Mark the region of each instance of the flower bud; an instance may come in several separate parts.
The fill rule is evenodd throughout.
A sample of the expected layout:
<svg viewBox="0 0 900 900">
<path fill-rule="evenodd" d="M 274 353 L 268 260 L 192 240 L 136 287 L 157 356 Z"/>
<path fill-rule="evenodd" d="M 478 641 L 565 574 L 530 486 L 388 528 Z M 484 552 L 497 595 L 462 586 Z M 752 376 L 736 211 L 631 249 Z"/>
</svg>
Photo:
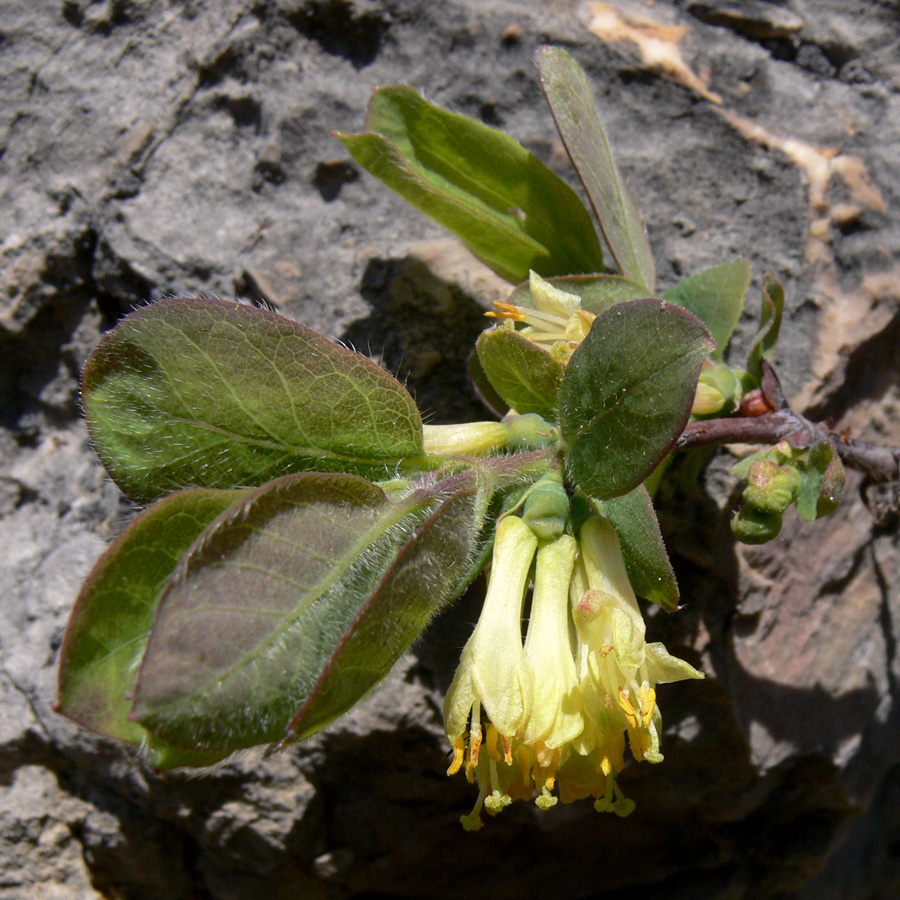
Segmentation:
<svg viewBox="0 0 900 900">
<path fill-rule="evenodd" d="M 691 414 L 695 416 L 720 415 L 730 415 L 739 408 L 743 394 L 743 387 L 736 373 L 728 366 L 721 364 L 708 364 L 700 374 Z"/>
<path fill-rule="evenodd" d="M 507 446 L 513 450 L 525 450 L 540 449 L 551 445 L 556 438 L 556 429 L 538 414 L 534 413 L 526 414 L 511 414 L 506 416 L 501 424 L 508 429 L 508 435 Z"/>
<path fill-rule="evenodd" d="M 781 512 L 766 512 L 747 505 L 736 513 L 731 522 L 731 530 L 737 540 L 749 544 L 762 544 L 774 539 L 780 533 L 783 518 Z"/>
<path fill-rule="evenodd" d="M 744 490 L 743 495 L 745 504 L 763 513 L 782 514 L 793 501 L 800 486 L 800 476 L 796 469 L 778 465 L 770 460 L 759 460 L 750 465 L 748 484 Z"/>
<path fill-rule="evenodd" d="M 485 456 L 505 448 L 509 437 L 509 429 L 500 422 L 476 422 L 474 423 L 443 425 L 424 425 L 424 449 L 427 454 L 441 455 Z"/>
<path fill-rule="evenodd" d="M 522 517 L 539 540 L 546 541 L 557 539 L 564 533 L 569 513 L 569 499 L 564 487 L 558 477 L 554 480 L 543 480 L 534 486 L 525 501 Z"/>
</svg>

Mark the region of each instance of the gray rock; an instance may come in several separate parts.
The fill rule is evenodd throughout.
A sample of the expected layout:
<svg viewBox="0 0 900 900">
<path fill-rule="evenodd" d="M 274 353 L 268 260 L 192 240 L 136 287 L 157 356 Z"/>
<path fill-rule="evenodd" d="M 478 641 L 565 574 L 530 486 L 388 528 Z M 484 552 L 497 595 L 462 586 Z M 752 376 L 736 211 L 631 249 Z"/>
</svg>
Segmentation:
<svg viewBox="0 0 900 900">
<path fill-rule="evenodd" d="M 898 894 L 898 668 L 900 555 L 896 519 L 875 526 L 851 479 L 840 512 L 823 523 L 788 522 L 780 539 L 759 549 L 735 548 L 728 531 L 730 481 L 720 465 L 710 498 L 669 494 L 661 512 L 687 607 L 675 616 L 651 615 L 649 631 L 708 672 L 705 682 L 662 686 L 665 764 L 627 769 L 621 783 L 639 807 L 628 820 L 599 816 L 587 807 L 512 807 L 473 837 L 457 823 L 474 798 L 463 778 L 447 779 L 440 706 L 460 648 L 478 612 L 477 586 L 434 624 L 410 656 L 353 712 L 307 743 L 268 758 L 251 752 L 201 775 L 152 774 L 132 752 L 84 732 L 53 713 L 56 657 L 72 601 L 94 561 L 133 513 L 94 459 L 78 410 L 79 369 L 101 333 L 132 307 L 171 293 L 244 294 L 371 354 L 402 375 L 435 422 L 481 416 L 462 372 L 483 311 L 502 287 L 443 234 L 359 170 L 329 132 L 360 129 L 372 88 L 404 81 L 437 102 L 504 128 L 571 181 L 540 91 L 532 54 L 543 41 L 565 43 L 586 68 L 624 170 L 646 215 L 663 285 L 740 253 L 752 262 L 754 281 L 732 354 L 738 361 L 753 336 L 761 275 L 770 270 L 784 280 L 789 300 L 777 364 L 790 396 L 802 406 L 886 443 L 900 444 L 897 347 L 900 161 L 896 14 L 875 2 L 591 4 L 454 0 L 261 0 L 7 2 L 1 8 L 0 108 L 0 349 L 0 546 L 0 898 L 252 898 L 621 896 L 639 889 L 644 898 L 889 899 Z M 698 79 L 693 89 L 676 68 L 660 74 L 641 54 L 642 35 L 663 35 Z M 699 98 L 697 85 L 722 97 L 722 107 Z M 684 34 L 650 27 L 646 16 Z"/>
</svg>

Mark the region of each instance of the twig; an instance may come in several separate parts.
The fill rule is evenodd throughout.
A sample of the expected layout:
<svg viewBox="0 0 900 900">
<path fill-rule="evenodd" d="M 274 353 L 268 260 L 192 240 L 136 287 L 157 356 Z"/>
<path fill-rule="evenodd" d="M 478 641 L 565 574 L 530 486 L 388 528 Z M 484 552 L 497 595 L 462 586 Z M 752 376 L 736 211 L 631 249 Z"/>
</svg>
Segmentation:
<svg viewBox="0 0 900 900">
<path fill-rule="evenodd" d="M 900 480 L 900 448 L 881 447 L 855 440 L 834 431 L 820 423 L 815 423 L 787 408 L 757 416 L 714 419 L 689 423 L 675 445 L 676 450 L 731 443 L 774 444 L 786 439 L 793 447 L 800 449 L 810 447 L 822 440 L 829 441 L 846 466 L 864 472 L 872 481 L 884 482 Z"/>
</svg>

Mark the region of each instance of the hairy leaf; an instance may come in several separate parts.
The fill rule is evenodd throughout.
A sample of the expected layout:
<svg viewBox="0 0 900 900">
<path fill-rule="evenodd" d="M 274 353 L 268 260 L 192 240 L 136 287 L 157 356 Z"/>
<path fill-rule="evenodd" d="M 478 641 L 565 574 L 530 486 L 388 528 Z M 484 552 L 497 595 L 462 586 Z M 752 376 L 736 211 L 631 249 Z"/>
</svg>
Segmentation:
<svg viewBox="0 0 900 900">
<path fill-rule="evenodd" d="M 370 102 L 364 134 L 337 134 L 356 161 L 422 212 L 457 234 L 482 261 L 513 284 L 526 279 L 531 268 L 543 276 L 602 270 L 602 251 L 587 210 L 572 190 L 520 144 L 503 133 L 467 117 L 446 111 L 428 102 L 409 87 L 399 86 L 377 89 Z"/>
<path fill-rule="evenodd" d="M 618 304 L 597 317 L 585 341 L 576 349 L 567 367 L 560 392 L 560 421 L 562 436 L 568 446 L 567 463 L 571 477 L 592 497 L 603 500 L 625 494 L 642 482 L 668 453 L 688 419 L 702 362 L 714 346 L 704 325 L 691 314 L 678 307 L 659 300 L 645 299 Z"/>
<path fill-rule="evenodd" d="M 757 333 L 752 342 L 748 355 L 747 369 L 758 384 L 762 382 L 762 360 L 770 358 L 779 336 L 784 304 L 784 290 L 780 282 L 768 273 L 764 278 L 762 288 L 762 305 L 760 323 Z"/>
<path fill-rule="evenodd" d="M 402 461 L 424 467 L 421 417 L 410 395 L 392 376 L 361 355 L 334 344 L 309 329 L 269 312 L 221 300 L 163 300 L 130 314 L 105 337 L 86 365 L 83 384 L 84 405 L 96 450 L 115 481 L 133 499 L 145 502 L 185 486 L 226 488 L 259 485 L 281 474 L 305 470 L 344 471 L 382 478 Z"/>
<path fill-rule="evenodd" d="M 58 711 L 96 733 L 139 745 L 148 738 L 144 728 L 128 719 L 139 666 L 157 610 L 159 598 L 177 564 L 206 526 L 247 492 L 192 489 L 171 495 L 141 514 L 100 558 L 83 586 L 70 618 L 60 656 Z M 163 757 L 177 758 L 176 765 L 201 765 L 216 761 L 205 755 L 175 754 L 161 742 L 153 749 L 159 766 Z"/>
<path fill-rule="evenodd" d="M 555 277 L 547 279 L 553 286 L 581 298 L 582 308 L 597 315 L 617 303 L 646 297 L 648 292 L 645 286 L 616 275 L 573 275 Z M 523 307 L 534 308 L 535 304 L 532 296 L 529 282 L 525 282 L 515 289 L 509 299 L 509 303 Z"/>
<path fill-rule="evenodd" d="M 713 357 L 720 360 L 740 318 L 751 275 L 749 263 L 744 259 L 740 258 L 698 272 L 685 279 L 665 292 L 663 298 L 690 311 L 705 323 L 717 345 Z"/>
<path fill-rule="evenodd" d="M 644 286 L 649 294 L 654 294 L 656 283 L 656 270 L 644 224 L 634 200 L 619 172 L 606 134 L 594 103 L 592 90 L 582 69 L 569 53 L 559 47 L 542 47 L 537 54 L 543 88 L 564 145 L 584 186 L 599 222 L 605 239 L 622 275 Z"/>
<path fill-rule="evenodd" d="M 340 715 L 374 685 L 421 630 L 428 618 L 460 589 L 462 576 L 469 571 L 486 501 L 475 472 L 469 471 L 390 499 L 381 488 L 352 475 L 303 474 L 281 478 L 255 491 L 213 524 L 179 566 L 165 591 L 140 672 L 133 717 L 157 736 L 190 749 L 226 751 L 288 737 L 287 725 L 299 715 L 296 728 L 305 734 Z M 357 640 L 358 628 L 377 640 Z M 438 555 L 442 533 L 447 544 Z"/>
<path fill-rule="evenodd" d="M 472 566 L 473 541 L 482 504 L 473 477 L 459 478 L 453 491 L 416 530 L 399 551 L 325 666 L 321 676 L 301 709 L 289 725 L 290 738 L 300 739 L 322 728 L 351 706 L 388 673 L 397 658 L 408 649 L 441 604 L 441 600 L 457 596 L 487 560 L 481 558 Z"/>
<path fill-rule="evenodd" d="M 599 503 L 600 511 L 612 522 L 619 538 L 629 578 L 636 594 L 658 604 L 668 611 L 677 609 L 679 598 L 677 582 L 661 535 L 657 518 L 650 495 L 643 484 L 626 494 Z"/>
<path fill-rule="evenodd" d="M 476 346 L 479 361 L 492 386 L 507 403 L 519 413 L 535 413 L 551 421 L 556 421 L 556 400 L 565 367 L 552 358 L 551 354 L 510 328 L 500 327 L 483 332 L 478 339 Z"/>
</svg>

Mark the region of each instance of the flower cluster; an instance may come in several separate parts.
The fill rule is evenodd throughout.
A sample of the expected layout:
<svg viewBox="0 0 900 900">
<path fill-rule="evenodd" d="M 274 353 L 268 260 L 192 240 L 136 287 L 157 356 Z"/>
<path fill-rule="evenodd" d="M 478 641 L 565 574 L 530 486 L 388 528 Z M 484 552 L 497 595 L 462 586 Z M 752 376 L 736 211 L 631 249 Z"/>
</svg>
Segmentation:
<svg viewBox="0 0 900 900">
<path fill-rule="evenodd" d="M 481 810 L 495 814 L 516 799 L 533 799 L 542 808 L 593 796 L 596 809 L 626 816 L 634 806 L 617 787 L 616 776 L 623 769 L 626 738 L 636 761 L 660 762 L 661 717 L 656 701 L 655 684 L 704 677 L 689 664 L 670 655 L 661 643 L 646 643 L 644 622 L 629 580 L 615 530 L 605 518 L 591 515 L 582 525 L 577 539 L 561 529 L 549 535 L 546 527 L 534 528 L 526 516 L 506 515 L 498 525 L 484 610 L 467 644 L 445 702 L 445 726 L 454 754 L 448 775 L 463 769 L 470 782 L 478 782 L 479 794 L 473 811 L 461 821 L 469 831 L 481 827 Z M 522 619 L 533 566 L 533 592 L 526 636 L 522 641 Z"/>
</svg>

